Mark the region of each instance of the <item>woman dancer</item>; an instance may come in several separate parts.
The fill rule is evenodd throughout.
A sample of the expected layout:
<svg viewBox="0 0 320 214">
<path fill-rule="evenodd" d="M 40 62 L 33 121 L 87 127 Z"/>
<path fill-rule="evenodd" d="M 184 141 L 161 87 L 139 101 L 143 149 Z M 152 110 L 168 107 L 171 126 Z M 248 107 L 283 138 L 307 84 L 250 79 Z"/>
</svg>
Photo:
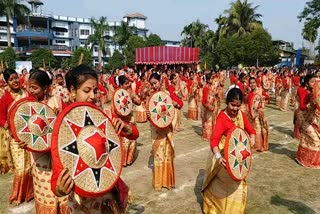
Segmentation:
<svg viewBox="0 0 320 214">
<path fill-rule="evenodd" d="M 19 147 L 19 143 L 10 137 L 10 151 L 12 158 L 14 174 L 13 186 L 12 191 L 10 198 L 10 203 L 20 204 L 24 201 L 29 202 L 33 197 L 33 190 L 31 170 L 31 164 L 30 153 Z M 20 87 L 19 77 L 15 70 L 11 69 L 4 70 L 4 78 L 10 89 L 1 97 L 0 104 L 0 126 L 5 129 L 9 129 L 8 128 L 7 114 L 10 107 L 17 101 L 25 97 L 27 97 L 27 93 L 23 90 Z"/>
<path fill-rule="evenodd" d="M 151 125 L 152 152 L 154 161 L 153 180 L 153 186 L 155 190 L 161 190 L 162 186 L 168 189 L 175 188 L 175 173 L 173 159 L 174 161 L 174 146 L 172 137 L 173 133 L 173 128 L 172 124 L 167 127 L 162 129 Z M 161 91 L 161 78 L 159 74 L 153 73 L 150 77 L 149 81 L 151 85 L 153 92 Z M 174 93 L 170 93 L 170 97 L 172 98 L 174 107 L 182 109 L 183 103 Z M 150 118 L 150 112 L 147 112 L 147 114 Z"/>
<path fill-rule="evenodd" d="M 35 152 L 31 152 L 31 154 L 33 161 L 32 169 L 33 183 L 36 213 L 56 213 L 65 214 L 70 213 L 67 202 L 68 202 L 67 196 L 61 197 L 57 197 L 51 190 L 52 165 L 51 167 L 52 159 L 50 151 L 48 152 L 39 153 Z M 38 70 L 31 73 L 29 77 L 28 83 L 30 95 L 34 97 L 36 101 L 46 104 L 53 109 L 56 114 L 57 114 L 63 109 L 65 105 L 60 97 L 61 96 L 49 96 L 49 89 L 51 85 L 51 81 L 47 73 L 43 71 Z M 19 144 L 21 148 L 26 148 L 27 144 L 20 142 Z"/>
<path fill-rule="evenodd" d="M 136 144 L 136 140 L 132 140 L 125 138 L 127 137 L 122 137 L 123 153 L 123 166 L 127 166 L 132 164 L 134 162 L 135 158 Z M 127 77 L 123 75 L 119 75 L 121 76 L 115 77 L 116 81 L 115 81 L 118 86 L 119 87 L 129 92 L 132 99 L 133 104 L 137 105 L 137 106 L 141 105 L 141 101 L 139 97 L 132 91 L 130 87 L 130 83 Z M 122 116 L 118 115 L 122 120 L 127 122 L 133 125 L 136 125 L 135 120 L 135 119 L 132 112 L 127 116 Z"/>
<path fill-rule="evenodd" d="M 269 96 L 266 93 L 261 87 L 257 87 L 256 79 L 252 77 L 249 80 L 249 86 L 251 90 L 248 95 L 248 98 L 249 110 L 253 104 L 254 104 L 252 100 L 255 94 L 256 94 L 260 95 L 262 99 L 260 104 L 258 107 L 258 115 L 254 118 L 253 119 L 251 114 L 249 117 L 249 119 L 254 128 L 256 132 L 256 139 L 254 147 L 255 150 L 261 152 L 266 151 L 269 149 L 268 136 L 268 124 L 263 111 L 264 104 L 264 100 L 269 100 Z"/>
<path fill-rule="evenodd" d="M 216 213 L 234 213 L 232 214 L 244 213 L 247 196 L 247 185 L 246 180 L 238 181 L 233 180 L 228 174 L 226 168 L 226 161 L 220 152 L 223 150 L 225 141 L 226 134 L 232 129 L 237 126 L 245 130 L 250 136 L 250 143 L 252 147 L 255 141 L 255 131 L 248 120 L 246 116 L 240 109 L 243 97 L 241 90 L 237 88 L 231 88 L 227 95 L 226 101 L 227 107 L 219 113 L 211 139 L 211 150 L 208 159 L 208 163 L 205 177 L 202 190 L 203 198 L 203 212 L 207 214 Z"/>
<path fill-rule="evenodd" d="M 303 103 L 307 104 L 307 108 L 302 114 L 302 118 L 300 142 L 299 145 L 296 159 L 302 166 L 310 168 L 320 168 L 320 139 L 319 134 L 320 122 L 320 112 L 316 107 L 312 95 L 316 78 L 312 76 L 307 76 L 306 79 L 307 86 L 309 93 L 304 99 Z"/>
<path fill-rule="evenodd" d="M 128 187 L 120 178 L 113 189 L 104 196 L 93 198 L 87 198 L 78 196 L 74 191 L 73 193 L 74 183 L 67 169 L 62 169 L 57 163 L 53 162 L 53 173 L 51 183 L 51 190 L 58 196 L 69 195 L 68 200 L 69 209 L 70 209 L 72 213 L 88 213 L 92 214 L 99 213 L 125 213 L 127 203 L 128 191 Z M 98 88 L 98 77 L 96 72 L 88 66 L 80 65 L 67 73 L 66 80 L 67 87 L 71 94 L 71 100 L 74 102 L 89 102 L 94 104 L 96 101 L 96 97 Z M 122 122 L 121 119 L 113 117 L 112 123 L 115 128 L 116 133 L 133 140 L 138 138 L 139 134 L 138 129 L 134 126 L 130 124 Z"/>
</svg>

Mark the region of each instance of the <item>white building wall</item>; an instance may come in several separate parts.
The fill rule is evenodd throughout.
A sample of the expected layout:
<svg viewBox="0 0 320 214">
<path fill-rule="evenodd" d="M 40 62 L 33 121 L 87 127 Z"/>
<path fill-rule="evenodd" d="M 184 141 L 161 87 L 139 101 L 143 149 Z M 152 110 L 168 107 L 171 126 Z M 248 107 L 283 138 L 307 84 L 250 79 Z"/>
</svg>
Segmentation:
<svg viewBox="0 0 320 214">
<path fill-rule="evenodd" d="M 69 24 L 67 22 L 53 21 L 52 23 L 52 27 L 56 27 L 69 29 Z"/>
<path fill-rule="evenodd" d="M 53 31 L 54 38 L 55 37 L 64 38 L 68 38 L 69 36 L 69 32 L 63 32 L 57 31 Z"/>
<path fill-rule="evenodd" d="M 82 39 L 87 39 L 89 35 L 91 35 L 93 32 L 90 24 L 80 24 L 79 27 L 79 38 Z M 82 33 L 86 32 L 85 33 L 85 34 Z"/>
<path fill-rule="evenodd" d="M 5 26 L 0 26 L 0 33 L 7 33 L 7 27 Z M 11 33 L 15 33 L 12 26 L 10 26 L 10 31 Z"/>
<path fill-rule="evenodd" d="M 5 16 L 1 16 L 0 19 L 1 22 L 6 22 L 6 17 Z M 11 19 L 9 20 L 10 24 L 13 24 L 13 20 Z"/>
<path fill-rule="evenodd" d="M 0 41 L 3 42 L 7 42 L 8 41 L 7 36 L 6 34 L 0 34 Z M 11 42 L 14 43 L 14 35 L 11 35 Z"/>
<path fill-rule="evenodd" d="M 141 29 L 145 29 L 145 20 L 140 19 L 136 19 L 136 27 Z"/>
<path fill-rule="evenodd" d="M 70 46 L 70 42 L 71 41 L 58 38 L 56 38 L 52 40 L 52 45 L 59 45 L 68 46 L 69 47 Z"/>
</svg>

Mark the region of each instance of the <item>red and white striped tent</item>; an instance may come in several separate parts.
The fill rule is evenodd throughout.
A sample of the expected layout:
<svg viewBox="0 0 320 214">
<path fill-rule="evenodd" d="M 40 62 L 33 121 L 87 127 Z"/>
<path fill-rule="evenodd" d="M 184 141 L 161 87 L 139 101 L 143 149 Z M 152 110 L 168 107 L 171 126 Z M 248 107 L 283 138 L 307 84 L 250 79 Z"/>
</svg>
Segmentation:
<svg viewBox="0 0 320 214">
<path fill-rule="evenodd" d="M 198 64 L 199 58 L 199 48 L 180 47 L 160 46 L 156 46 L 152 47 L 136 48 L 135 53 L 135 64 L 144 64 L 146 65 L 151 64 L 155 65 L 160 64 Z"/>
</svg>

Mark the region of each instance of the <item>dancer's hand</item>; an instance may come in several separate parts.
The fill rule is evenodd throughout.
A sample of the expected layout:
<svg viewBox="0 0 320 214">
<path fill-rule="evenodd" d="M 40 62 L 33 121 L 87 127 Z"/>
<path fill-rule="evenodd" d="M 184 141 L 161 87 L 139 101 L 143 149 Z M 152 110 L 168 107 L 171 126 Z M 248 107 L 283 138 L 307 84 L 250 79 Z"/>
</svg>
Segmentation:
<svg viewBox="0 0 320 214">
<path fill-rule="evenodd" d="M 150 119 L 151 115 L 150 111 L 146 111 L 147 118 Z"/>
<path fill-rule="evenodd" d="M 226 161 L 222 156 L 218 161 L 220 166 L 225 167 L 226 167 Z"/>
<path fill-rule="evenodd" d="M 250 138 L 250 144 L 252 148 L 255 144 L 255 135 L 251 135 Z"/>
<path fill-rule="evenodd" d="M 57 115 L 59 114 L 60 110 L 58 108 L 54 107 L 53 110 L 54 114 Z"/>
<path fill-rule="evenodd" d="M 68 169 L 63 169 L 59 175 L 58 178 L 57 182 L 56 191 L 59 196 L 64 196 L 69 194 L 72 190 L 74 186 L 74 182 L 70 174 L 69 173 Z"/>
<path fill-rule="evenodd" d="M 120 118 L 113 118 L 112 120 L 112 124 L 114 127 L 117 135 L 119 135 L 123 128 L 124 128 L 125 124 Z"/>
<path fill-rule="evenodd" d="M 18 144 L 20 148 L 25 149 L 27 147 L 27 143 L 22 141 L 18 141 Z"/>
</svg>

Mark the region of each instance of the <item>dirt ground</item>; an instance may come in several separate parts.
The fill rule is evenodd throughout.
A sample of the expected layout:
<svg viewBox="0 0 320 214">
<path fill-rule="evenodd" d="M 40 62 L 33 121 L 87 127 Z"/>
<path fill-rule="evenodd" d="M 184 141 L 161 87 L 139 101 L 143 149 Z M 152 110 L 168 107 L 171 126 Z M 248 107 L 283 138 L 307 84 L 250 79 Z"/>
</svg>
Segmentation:
<svg viewBox="0 0 320 214">
<path fill-rule="evenodd" d="M 273 102 L 265 108 L 265 112 L 269 125 L 269 135 L 270 151 L 262 153 L 254 153 L 253 158 L 253 166 L 248 178 L 248 195 L 246 213 L 250 214 L 261 213 L 300 213 L 307 214 L 320 213 L 320 200 L 319 196 L 320 184 L 318 179 L 320 175 L 320 170 L 308 169 L 302 167 L 295 162 L 295 158 L 298 144 L 292 137 L 293 123 L 292 125 L 293 111 L 282 112 L 277 109 Z M 202 199 L 200 191 L 205 171 L 204 171 L 209 150 L 209 143 L 202 140 L 201 135 L 202 130 L 200 121 L 186 121 L 187 102 L 183 108 L 182 131 L 174 135 L 175 151 L 176 189 L 156 191 L 152 189 L 152 166 L 151 145 L 149 123 L 138 124 L 140 132 L 137 148 L 137 159 L 132 165 L 123 169 L 122 177 L 130 188 L 132 201 L 129 206 L 128 213 L 155 213 L 160 214 L 177 213 L 202 213 L 201 208 Z M 16 207 L 7 203 L 12 185 L 12 174 L 6 175 L 0 175 L 0 213 L 35 213 L 33 203 L 25 203 Z"/>
</svg>

